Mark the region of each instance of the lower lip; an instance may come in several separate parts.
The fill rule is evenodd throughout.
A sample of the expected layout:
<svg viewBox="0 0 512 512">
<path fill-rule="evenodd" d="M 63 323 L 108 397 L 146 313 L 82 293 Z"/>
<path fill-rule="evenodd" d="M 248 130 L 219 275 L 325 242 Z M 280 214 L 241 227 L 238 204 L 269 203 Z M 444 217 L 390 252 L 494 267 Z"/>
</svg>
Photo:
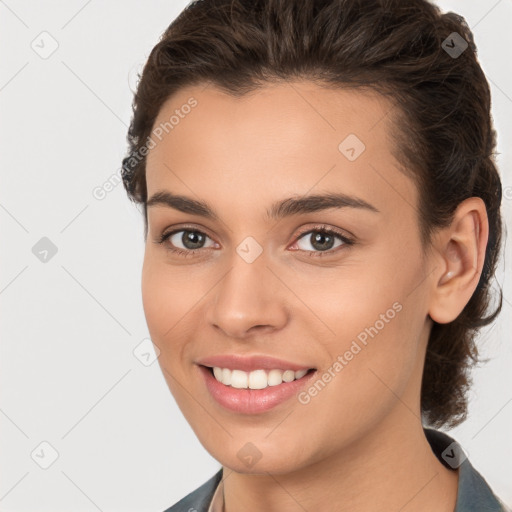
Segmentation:
<svg viewBox="0 0 512 512">
<path fill-rule="evenodd" d="M 267 411 L 286 401 L 298 393 L 311 379 L 316 373 L 316 371 L 310 372 L 300 379 L 289 382 L 285 382 L 276 386 L 267 386 L 266 388 L 257 390 L 248 389 L 241 389 L 227 386 L 216 380 L 209 368 L 199 365 L 200 371 L 202 372 L 207 388 L 215 400 L 222 406 L 234 412 L 245 414 L 255 414 Z"/>
</svg>

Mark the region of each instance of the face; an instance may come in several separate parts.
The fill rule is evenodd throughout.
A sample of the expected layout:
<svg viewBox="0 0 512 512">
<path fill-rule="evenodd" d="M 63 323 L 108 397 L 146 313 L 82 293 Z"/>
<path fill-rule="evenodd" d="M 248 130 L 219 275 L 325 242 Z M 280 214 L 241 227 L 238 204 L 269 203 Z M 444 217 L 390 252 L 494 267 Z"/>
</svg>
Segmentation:
<svg viewBox="0 0 512 512">
<path fill-rule="evenodd" d="M 390 136 L 391 105 L 382 97 L 368 92 L 324 89 L 308 82 L 269 85 L 244 98 L 234 98 L 210 86 L 184 88 L 164 104 L 153 128 L 161 128 L 147 159 L 148 230 L 142 276 L 143 305 L 151 338 L 160 351 L 159 364 L 176 402 L 205 449 L 222 464 L 240 472 L 291 472 L 351 449 L 367 435 L 412 417 L 410 410 L 419 407 L 421 375 L 428 330 L 428 265 L 421 246 L 416 206 L 419 200 L 415 184 L 398 169 Z M 214 390 L 228 391 L 239 407 L 236 411 L 217 401 L 206 382 L 215 378 L 197 363 L 213 355 L 270 356 L 312 371 L 302 379 L 257 390 L 215 384 Z M 200 202 L 210 208 L 192 209 L 188 201 L 150 200 L 159 192 Z M 286 397 L 270 407 L 269 390 Z M 248 463 L 244 454 L 257 457 L 257 465 Z M 331 194 L 331 200 L 311 200 Z M 254 403 L 265 404 L 257 412 Z"/>
</svg>

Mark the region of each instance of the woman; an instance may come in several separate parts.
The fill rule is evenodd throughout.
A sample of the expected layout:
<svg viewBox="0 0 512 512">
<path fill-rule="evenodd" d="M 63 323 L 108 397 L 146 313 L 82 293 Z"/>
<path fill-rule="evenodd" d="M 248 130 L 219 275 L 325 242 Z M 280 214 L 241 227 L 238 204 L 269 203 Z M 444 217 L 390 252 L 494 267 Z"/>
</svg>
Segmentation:
<svg viewBox="0 0 512 512">
<path fill-rule="evenodd" d="M 353 511 L 383 510 L 457 512 L 473 510 L 507 510 L 455 441 L 436 428 L 455 426 L 465 420 L 470 368 L 477 359 L 475 336 L 479 328 L 494 321 L 502 306 L 489 313 L 490 287 L 501 247 L 501 183 L 493 158 L 496 135 L 491 123 L 489 86 L 477 60 L 471 31 L 459 16 L 444 13 L 427 1 L 341 0 L 206 0 L 191 3 L 169 27 L 149 56 L 138 85 L 122 178 L 130 198 L 144 206 L 146 248 L 142 276 L 143 305 L 151 337 L 160 352 L 159 363 L 172 395 L 203 446 L 223 466 L 211 479 L 168 511 Z"/>
</svg>

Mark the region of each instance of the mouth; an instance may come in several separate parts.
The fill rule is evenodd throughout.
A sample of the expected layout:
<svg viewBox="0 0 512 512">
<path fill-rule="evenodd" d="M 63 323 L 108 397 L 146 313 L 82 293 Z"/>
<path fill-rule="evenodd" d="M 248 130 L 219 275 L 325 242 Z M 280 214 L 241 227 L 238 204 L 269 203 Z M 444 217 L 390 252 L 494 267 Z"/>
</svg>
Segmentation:
<svg viewBox="0 0 512 512">
<path fill-rule="evenodd" d="M 239 414 L 245 414 L 249 415 L 260 414 L 271 410 L 279 405 L 284 406 L 293 404 L 292 397 L 299 396 L 300 392 L 311 382 L 317 372 L 315 368 L 297 370 L 299 378 L 295 378 L 295 372 L 291 375 L 292 370 L 273 370 L 257 369 L 248 373 L 240 370 L 198 365 L 204 383 L 211 397 L 219 405 L 225 410 Z M 227 376 L 226 383 L 222 382 L 225 373 Z"/>
<path fill-rule="evenodd" d="M 226 386 L 238 389 L 243 389 L 258 390 L 299 380 L 316 371 L 316 368 L 303 369 L 295 371 L 293 370 L 269 369 L 258 369 L 248 372 L 242 370 L 209 366 L 205 365 L 199 365 L 204 367 L 216 381 Z"/>
<path fill-rule="evenodd" d="M 295 371 L 302 370 L 310 370 L 309 365 L 293 361 L 264 354 L 243 354 L 227 353 L 214 355 L 197 360 L 195 363 L 203 366 L 215 368 L 215 367 L 241 370 L 247 372 L 259 369 L 270 370 L 274 369 L 291 370 Z"/>
</svg>

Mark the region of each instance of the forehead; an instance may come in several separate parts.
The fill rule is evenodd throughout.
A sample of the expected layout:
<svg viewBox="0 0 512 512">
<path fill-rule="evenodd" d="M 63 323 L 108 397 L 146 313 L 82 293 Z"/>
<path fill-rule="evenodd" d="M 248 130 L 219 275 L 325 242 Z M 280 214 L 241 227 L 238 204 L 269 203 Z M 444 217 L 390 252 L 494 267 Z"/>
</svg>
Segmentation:
<svg viewBox="0 0 512 512">
<path fill-rule="evenodd" d="M 235 142 L 246 150 L 266 145 L 284 147 L 292 146 L 295 152 L 300 152 L 297 143 L 324 141 L 323 147 L 328 147 L 342 139 L 350 132 L 372 145 L 374 152 L 380 146 L 388 144 L 393 106 L 387 99 L 371 89 L 355 90 L 323 87 L 308 81 L 268 84 L 240 97 L 235 97 L 220 90 L 211 84 L 184 88 L 178 91 L 163 104 L 155 121 L 153 131 L 159 131 L 158 139 L 167 139 L 167 148 L 178 152 L 182 140 L 208 135 L 204 143 L 210 142 L 212 146 L 220 146 L 228 140 Z M 255 140 L 249 140 L 254 135 L 259 137 Z"/>
<path fill-rule="evenodd" d="M 241 97 L 230 96 L 210 84 L 183 88 L 164 103 L 153 126 L 152 140 L 155 144 L 148 154 L 147 163 L 148 197 L 161 188 L 212 197 L 230 190 L 239 197 L 270 196 L 276 199 L 284 195 L 313 193 L 320 189 L 356 193 L 376 205 L 392 200 L 415 202 L 415 186 L 399 170 L 399 165 L 393 155 L 395 147 L 390 133 L 394 127 L 394 108 L 388 100 L 374 91 L 326 88 L 307 81 L 267 85 Z"/>
</svg>

